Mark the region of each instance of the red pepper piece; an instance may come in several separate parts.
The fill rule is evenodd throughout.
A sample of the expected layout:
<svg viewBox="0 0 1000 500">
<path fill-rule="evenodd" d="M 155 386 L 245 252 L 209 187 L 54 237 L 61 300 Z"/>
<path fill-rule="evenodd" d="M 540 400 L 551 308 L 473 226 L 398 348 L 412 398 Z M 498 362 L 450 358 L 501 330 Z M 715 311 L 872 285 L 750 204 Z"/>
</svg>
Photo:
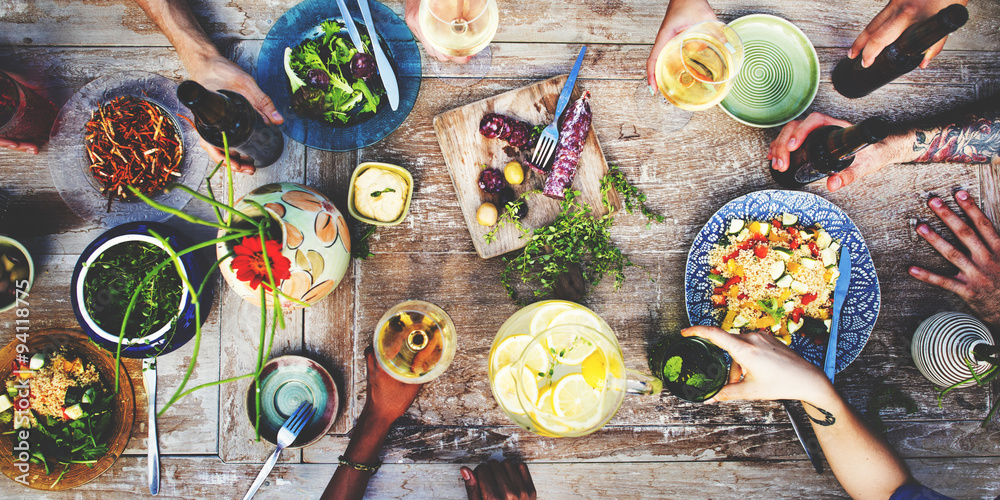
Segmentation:
<svg viewBox="0 0 1000 500">
<path fill-rule="evenodd" d="M 712 301 L 715 306 L 724 306 L 726 303 L 726 299 L 724 296 L 720 295 L 712 295 L 711 298 Z"/>
<path fill-rule="evenodd" d="M 724 283 L 722 289 L 727 290 L 732 286 L 741 282 L 742 278 L 739 276 L 734 276 L 730 278 Z"/>
<path fill-rule="evenodd" d="M 819 257 L 820 252 L 815 242 L 811 241 L 808 243 L 808 247 L 813 257 Z"/>
<path fill-rule="evenodd" d="M 807 305 L 814 301 L 817 297 L 818 296 L 814 293 L 808 293 L 804 295 L 803 295 L 801 299 L 801 303 L 804 305 Z"/>
<path fill-rule="evenodd" d="M 755 247 L 754 252 L 757 258 L 762 259 L 766 257 L 768 252 L 768 250 L 767 246 L 763 245 L 759 245 Z"/>
</svg>

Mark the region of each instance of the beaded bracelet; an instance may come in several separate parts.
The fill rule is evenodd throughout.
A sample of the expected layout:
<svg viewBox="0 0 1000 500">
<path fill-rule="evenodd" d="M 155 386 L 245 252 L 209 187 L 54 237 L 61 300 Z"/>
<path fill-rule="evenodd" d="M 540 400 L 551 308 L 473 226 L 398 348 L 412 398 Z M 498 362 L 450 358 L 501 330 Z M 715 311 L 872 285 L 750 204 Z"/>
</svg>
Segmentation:
<svg viewBox="0 0 1000 500">
<path fill-rule="evenodd" d="M 382 464 L 381 462 L 377 462 L 374 466 L 358 463 L 352 462 L 346 459 L 345 456 L 342 455 L 338 457 L 339 464 L 345 466 L 350 467 L 357 470 L 370 473 L 374 475 L 378 471 Z"/>
</svg>

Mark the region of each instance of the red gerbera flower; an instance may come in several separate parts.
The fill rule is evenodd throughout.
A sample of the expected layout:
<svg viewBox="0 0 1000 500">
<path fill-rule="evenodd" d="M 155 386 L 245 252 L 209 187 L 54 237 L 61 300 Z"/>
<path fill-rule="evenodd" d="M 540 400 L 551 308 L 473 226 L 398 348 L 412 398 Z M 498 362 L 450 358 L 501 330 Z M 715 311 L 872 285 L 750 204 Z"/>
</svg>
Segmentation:
<svg viewBox="0 0 1000 500">
<path fill-rule="evenodd" d="M 248 282 L 255 291 L 258 285 L 262 285 L 264 289 L 270 291 L 268 283 L 267 269 L 264 260 L 260 237 L 244 237 L 242 242 L 234 247 L 236 255 L 232 261 L 231 266 L 239 280 Z M 290 260 L 281 254 L 282 245 L 276 240 L 266 240 L 266 249 L 271 269 L 275 282 L 280 285 L 281 281 L 290 278 Z"/>
</svg>

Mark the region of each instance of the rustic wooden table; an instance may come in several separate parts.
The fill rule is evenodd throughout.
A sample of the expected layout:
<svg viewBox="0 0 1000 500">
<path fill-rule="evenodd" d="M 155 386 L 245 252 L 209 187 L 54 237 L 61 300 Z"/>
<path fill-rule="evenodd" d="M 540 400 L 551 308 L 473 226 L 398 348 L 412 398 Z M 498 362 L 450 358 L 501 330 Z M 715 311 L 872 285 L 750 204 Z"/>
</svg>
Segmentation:
<svg viewBox="0 0 1000 500">
<path fill-rule="evenodd" d="M 695 234 L 717 208 L 736 196 L 772 186 L 763 155 L 777 132 L 738 125 L 717 108 L 696 114 L 684 128 L 674 131 L 659 107 L 640 105 L 635 97 L 645 90 L 645 60 L 665 9 L 664 0 L 500 1 L 501 24 L 493 45 L 493 66 L 486 80 L 462 89 L 444 85 L 427 68 L 415 109 L 399 129 L 375 146 L 348 153 L 327 153 L 290 142 L 280 163 L 238 181 L 238 193 L 274 181 L 299 181 L 328 194 L 343 211 L 351 169 L 361 161 L 376 160 L 404 165 L 415 175 L 416 190 L 409 218 L 400 226 L 378 230 L 372 243 L 373 257 L 353 263 L 345 283 L 319 305 L 292 315 L 272 354 L 303 353 L 325 362 L 345 392 L 341 412 L 331 432 L 311 448 L 286 453 L 258 494 L 260 498 L 316 497 L 328 481 L 365 398 L 364 349 L 378 318 L 389 305 L 407 298 L 423 298 L 446 308 L 458 326 L 459 348 L 450 371 L 426 388 L 392 433 L 383 455 L 386 463 L 367 491 L 371 498 L 465 498 L 457 467 L 504 454 L 528 461 L 541 498 L 726 497 L 845 497 L 831 473 L 813 473 L 780 406 L 772 403 L 687 404 L 669 395 L 630 399 L 606 428 L 584 439 L 545 439 L 515 427 L 496 406 L 487 384 L 486 357 L 497 328 L 516 308 L 498 283 L 501 259 L 481 260 L 474 251 L 432 128 L 432 118 L 442 111 L 568 71 L 581 44 L 589 46 L 578 84 L 593 93 L 594 126 L 609 162 L 617 163 L 668 219 L 648 229 L 638 216 L 619 215 L 612 236 L 637 264 L 621 291 L 603 283 L 584 301 L 616 330 L 630 367 L 643 368 L 646 348 L 658 334 L 685 326 L 683 276 L 685 257 Z M 865 236 L 880 274 L 883 303 L 877 326 L 860 357 L 837 378 L 837 388 L 864 414 L 878 382 L 897 387 L 917 401 L 917 413 L 883 410 L 889 442 L 901 452 L 918 480 L 957 498 L 992 498 L 1000 492 L 998 422 L 980 428 L 979 421 L 1000 393 L 1000 384 L 958 392 L 940 409 L 932 386 L 918 373 L 909 356 L 908 339 L 920 321 L 936 311 L 964 309 L 957 297 L 907 277 L 906 265 L 915 261 L 946 270 L 946 263 L 912 231 L 920 219 L 942 227 L 924 203 L 930 194 L 946 195 L 959 187 L 970 191 L 996 223 L 1000 218 L 1000 166 L 894 165 L 836 194 L 813 188 L 848 212 Z M 840 98 L 829 83 L 829 69 L 880 8 L 879 2 L 822 0 L 806 3 L 775 0 L 719 0 L 713 5 L 725 21 L 750 13 L 772 13 L 796 23 L 817 46 L 823 77 L 813 108 L 854 121 L 877 112 L 899 120 L 942 111 L 985 95 L 1000 77 L 1000 4 L 972 1 L 970 20 L 926 70 L 916 71 L 864 100 Z M 90 80 L 114 72 L 144 68 L 180 81 L 186 75 L 169 43 L 130 0 L 68 2 L 61 0 L 0 1 L 0 69 L 21 73 L 60 105 Z M 271 447 L 254 441 L 244 409 L 245 381 L 187 396 L 159 420 L 162 458 L 162 498 L 238 498 L 250 484 Z M 31 302 L 32 328 L 76 327 L 68 297 L 71 269 L 83 247 L 106 228 L 84 223 L 66 207 L 49 178 L 48 163 L 61 161 L 44 148 L 38 156 L 0 151 L 0 188 L 15 199 L 1 229 L 26 243 L 40 267 Z M 193 384 L 250 372 L 259 326 L 252 308 L 223 286 L 207 323 Z M 268 29 L 295 1 L 199 0 L 192 5 L 206 31 L 243 67 L 251 68 Z M 138 405 L 133 436 L 125 455 L 102 477 L 74 491 L 56 494 L 29 491 L 1 478 L 0 498 L 129 498 L 145 494 L 146 401 L 137 364 L 131 363 Z M 176 385 L 193 352 L 190 345 L 160 360 L 160 405 Z M 0 315 L 0 344 L 13 340 L 13 314 Z M 402 14 L 401 0 L 388 5 Z"/>
</svg>

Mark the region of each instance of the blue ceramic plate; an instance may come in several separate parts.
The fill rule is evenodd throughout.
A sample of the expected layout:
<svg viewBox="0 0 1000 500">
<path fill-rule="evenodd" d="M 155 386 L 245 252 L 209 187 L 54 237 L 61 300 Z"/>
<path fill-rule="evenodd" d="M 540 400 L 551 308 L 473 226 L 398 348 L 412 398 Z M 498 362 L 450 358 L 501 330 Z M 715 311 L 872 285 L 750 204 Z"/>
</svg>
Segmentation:
<svg viewBox="0 0 1000 500">
<path fill-rule="evenodd" d="M 718 325 L 720 320 L 714 312 L 710 297 L 713 286 L 707 277 L 709 272 L 708 253 L 723 234 L 730 220 L 737 218 L 747 220 L 766 220 L 785 212 L 798 215 L 800 224 L 807 226 L 817 224 L 826 230 L 850 252 L 852 265 L 851 280 L 840 323 L 841 329 L 837 346 L 837 373 L 847 367 L 860 353 L 870 336 L 880 310 L 880 289 L 873 261 L 860 231 L 841 209 L 825 199 L 807 192 L 763 190 L 734 199 L 716 212 L 695 238 L 688 256 L 685 275 L 685 297 L 688 317 L 691 325 Z M 826 347 L 817 345 L 798 335 L 793 335 L 791 347 L 812 363 L 822 367 Z"/>
<path fill-rule="evenodd" d="M 343 20 L 335 2 L 328 0 L 306 0 L 291 8 L 276 22 L 267 35 L 258 56 L 255 78 L 262 89 L 271 98 L 284 119 L 282 129 L 289 137 L 310 147 L 331 151 L 351 151 L 376 143 L 391 133 L 402 123 L 413 108 L 420 86 L 421 64 L 418 48 L 406 24 L 389 8 L 376 1 L 370 1 L 372 17 L 382 45 L 396 73 L 400 96 L 399 106 L 394 112 L 390 107 L 387 99 L 383 99 L 374 117 L 353 125 L 339 126 L 299 116 L 290 107 L 291 89 L 284 67 L 284 52 L 286 47 L 296 47 L 301 41 L 317 37 L 322 22 L 329 19 Z M 357 2 L 351 0 L 346 3 L 361 34 L 367 33 Z"/>
</svg>

